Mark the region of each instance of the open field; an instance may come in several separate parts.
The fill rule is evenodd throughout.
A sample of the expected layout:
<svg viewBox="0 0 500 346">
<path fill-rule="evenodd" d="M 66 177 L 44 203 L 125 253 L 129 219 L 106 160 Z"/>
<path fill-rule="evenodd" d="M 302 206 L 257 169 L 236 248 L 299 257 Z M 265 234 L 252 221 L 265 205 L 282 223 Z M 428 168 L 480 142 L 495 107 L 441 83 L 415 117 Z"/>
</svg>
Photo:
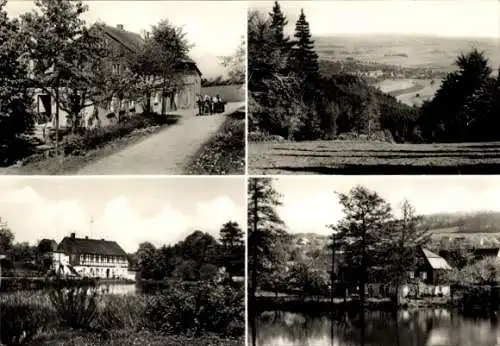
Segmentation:
<svg viewBox="0 0 500 346">
<path fill-rule="evenodd" d="M 485 51 L 486 55 L 490 60 L 492 66 L 498 66 L 500 62 L 500 52 L 496 39 L 481 38 L 477 39 L 463 38 L 425 37 L 397 35 L 399 36 L 381 35 L 364 36 L 347 35 L 331 37 L 314 37 L 316 51 L 321 59 L 343 60 L 349 57 L 363 61 L 407 67 L 431 67 L 440 68 L 444 71 L 448 72 L 454 69 L 453 63 L 457 56 L 474 48 Z"/>
<path fill-rule="evenodd" d="M 384 92 L 389 94 L 395 97 L 402 102 L 409 105 L 416 105 L 420 106 L 424 101 L 431 99 L 439 88 L 441 83 L 439 80 L 434 80 L 433 85 L 430 79 L 388 79 L 377 83 L 376 86 L 380 88 Z"/>
<path fill-rule="evenodd" d="M 309 141 L 307 142 L 256 143 L 249 143 L 248 150 L 248 165 L 250 174 L 500 174 L 500 142 L 492 143 L 462 143 L 440 144 L 396 144 L 380 142 L 334 141 Z"/>
</svg>

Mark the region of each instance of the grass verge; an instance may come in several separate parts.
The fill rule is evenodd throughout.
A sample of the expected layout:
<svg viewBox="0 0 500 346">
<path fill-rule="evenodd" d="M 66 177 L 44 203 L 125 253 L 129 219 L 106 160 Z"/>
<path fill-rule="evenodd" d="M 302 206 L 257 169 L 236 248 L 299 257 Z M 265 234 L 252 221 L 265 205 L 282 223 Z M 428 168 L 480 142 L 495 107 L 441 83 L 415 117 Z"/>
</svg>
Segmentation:
<svg viewBox="0 0 500 346">
<path fill-rule="evenodd" d="M 199 175 L 235 175 L 244 174 L 245 170 L 245 113 L 243 109 L 238 110 L 228 115 L 225 121 L 217 133 L 206 143 L 197 152 L 191 159 L 186 170 L 186 174 Z"/>
<path fill-rule="evenodd" d="M 61 144 L 60 151 L 66 153 L 58 157 L 52 156 L 48 157 L 44 154 L 37 154 L 27 158 L 22 166 L 9 167 L 3 170 L 3 174 L 38 175 L 50 175 L 73 174 L 91 162 L 95 161 L 113 154 L 132 144 L 135 144 L 173 124 L 177 123 L 180 117 L 176 116 L 162 117 L 157 115 L 147 116 L 138 115 L 124 124 L 114 125 L 87 132 L 81 135 L 69 135 L 61 140 Z"/>
</svg>

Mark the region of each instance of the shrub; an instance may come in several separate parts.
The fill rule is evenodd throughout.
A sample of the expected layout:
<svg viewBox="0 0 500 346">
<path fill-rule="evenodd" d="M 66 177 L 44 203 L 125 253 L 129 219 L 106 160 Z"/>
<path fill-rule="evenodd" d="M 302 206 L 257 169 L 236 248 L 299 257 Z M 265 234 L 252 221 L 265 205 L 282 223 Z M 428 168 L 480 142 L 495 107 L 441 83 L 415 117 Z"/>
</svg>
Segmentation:
<svg viewBox="0 0 500 346">
<path fill-rule="evenodd" d="M 2 296 L 0 300 L 0 340 L 2 344 L 9 345 L 21 345 L 29 343 L 41 332 L 51 327 L 54 320 L 55 313 L 46 300 L 42 299 L 42 297 L 24 293 L 22 294 L 17 293 Z"/>
<path fill-rule="evenodd" d="M 170 334 L 190 334 L 199 335 L 203 333 L 214 333 L 223 336 L 241 336 L 244 332 L 244 290 L 237 291 L 226 285 L 216 285 L 208 283 L 199 283 L 193 287 L 176 287 L 159 295 L 153 297 L 148 301 L 145 311 L 145 318 L 148 328 Z"/>
<path fill-rule="evenodd" d="M 120 123 L 102 127 L 87 130 L 80 134 L 70 134 L 64 137 L 63 141 L 64 151 L 65 155 L 79 155 L 83 153 L 87 150 L 95 149 L 106 143 L 127 135 L 136 130 L 157 125 L 162 125 L 167 124 L 168 120 L 166 116 L 159 115 L 155 113 L 146 113 L 126 118 Z"/>
<path fill-rule="evenodd" d="M 98 311 L 99 296 L 95 285 L 78 285 L 78 284 L 71 287 L 63 287 L 56 285 L 49 289 L 49 298 L 53 306 L 57 312 L 60 320 L 66 326 L 77 329 L 90 329 L 95 326 L 93 323 Z"/>
</svg>

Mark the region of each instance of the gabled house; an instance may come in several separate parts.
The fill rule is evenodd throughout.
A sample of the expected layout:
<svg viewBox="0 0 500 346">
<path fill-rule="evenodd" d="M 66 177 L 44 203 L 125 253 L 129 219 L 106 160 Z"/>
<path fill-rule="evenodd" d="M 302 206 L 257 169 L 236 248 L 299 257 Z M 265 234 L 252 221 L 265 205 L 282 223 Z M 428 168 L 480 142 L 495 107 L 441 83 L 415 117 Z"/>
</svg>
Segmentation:
<svg viewBox="0 0 500 346">
<path fill-rule="evenodd" d="M 64 237 L 52 254 L 53 258 L 53 268 L 57 273 L 68 274 L 74 276 L 113 279 L 124 279 L 129 278 L 129 264 L 127 255 L 117 242 L 101 239 L 77 238 L 74 232 L 68 237 Z"/>
<path fill-rule="evenodd" d="M 167 111 L 196 108 L 196 95 L 201 93 L 201 72 L 194 61 L 187 57 L 180 64 L 178 73 L 181 74 L 181 87 L 177 90 L 172 90 L 169 96 L 164 96 L 159 92 L 154 92 L 150 99 L 153 111 L 160 112 L 163 102 Z M 122 24 L 114 27 L 99 23 L 92 28 L 97 34 L 102 36 L 111 53 L 107 60 L 107 65 L 111 72 L 118 74 L 125 72 L 127 66 L 126 61 L 129 56 L 136 53 L 144 43 L 144 38 L 137 33 L 126 31 Z M 83 126 L 87 128 L 105 126 L 117 122 L 119 112 L 122 115 L 128 115 L 132 113 L 141 113 L 143 109 L 142 105 L 144 101 L 142 95 L 134 99 L 120 99 L 116 97 L 109 102 L 84 108 L 82 112 Z M 46 127 L 55 127 L 56 104 L 52 96 L 38 89 L 34 95 L 34 108 L 39 123 L 43 124 L 47 122 Z M 59 126 L 63 128 L 70 125 L 65 111 L 59 109 Z"/>
<path fill-rule="evenodd" d="M 452 269 L 452 268 L 444 258 L 437 254 L 425 248 L 420 247 L 417 256 L 417 266 L 415 271 L 410 274 L 410 278 L 414 279 L 418 278 L 426 284 L 437 285 L 442 281 L 442 276 L 448 271 Z"/>
</svg>

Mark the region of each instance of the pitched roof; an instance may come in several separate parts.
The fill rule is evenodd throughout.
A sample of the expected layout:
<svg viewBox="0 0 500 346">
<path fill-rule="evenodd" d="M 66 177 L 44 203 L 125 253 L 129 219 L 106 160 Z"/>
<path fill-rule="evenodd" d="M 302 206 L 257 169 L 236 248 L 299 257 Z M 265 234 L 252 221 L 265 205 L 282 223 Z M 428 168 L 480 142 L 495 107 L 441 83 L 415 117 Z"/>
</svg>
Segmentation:
<svg viewBox="0 0 500 346">
<path fill-rule="evenodd" d="M 99 27 L 104 32 L 114 40 L 129 50 L 133 52 L 137 52 L 144 43 L 143 38 L 139 34 L 122 29 L 116 28 L 104 24 Z"/>
<path fill-rule="evenodd" d="M 65 237 L 60 243 L 57 248 L 57 252 L 63 252 L 69 254 L 90 254 L 112 256 L 127 256 L 126 252 L 122 249 L 118 243 L 114 241 L 103 240 L 82 238 Z"/>
<path fill-rule="evenodd" d="M 423 248 L 422 247 L 422 251 L 425 257 L 430 265 L 433 269 L 442 269 L 447 270 L 452 269 L 451 267 L 444 258 L 433 252 L 427 249 Z"/>
<path fill-rule="evenodd" d="M 139 34 L 122 29 L 114 27 L 109 26 L 105 24 L 100 24 L 98 27 L 115 41 L 117 42 L 132 52 L 138 52 L 140 48 L 145 42 L 143 38 Z M 202 74 L 197 65 L 195 61 L 190 58 L 191 57 L 186 56 L 182 61 L 182 63 L 188 65 L 193 68 L 201 75 Z"/>
</svg>

